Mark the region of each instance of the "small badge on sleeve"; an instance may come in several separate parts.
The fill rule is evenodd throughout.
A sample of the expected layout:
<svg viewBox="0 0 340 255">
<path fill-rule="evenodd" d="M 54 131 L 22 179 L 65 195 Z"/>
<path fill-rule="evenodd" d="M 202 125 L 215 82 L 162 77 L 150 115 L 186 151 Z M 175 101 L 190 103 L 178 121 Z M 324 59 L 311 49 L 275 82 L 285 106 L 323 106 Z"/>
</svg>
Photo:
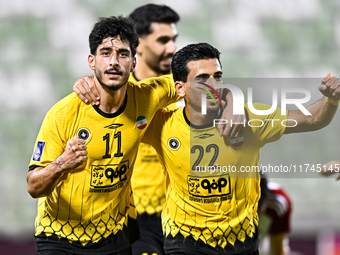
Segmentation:
<svg viewBox="0 0 340 255">
<path fill-rule="evenodd" d="M 40 162 L 41 160 L 45 145 L 46 142 L 42 141 L 38 141 L 34 152 L 33 155 L 33 161 L 35 161 Z"/>
</svg>

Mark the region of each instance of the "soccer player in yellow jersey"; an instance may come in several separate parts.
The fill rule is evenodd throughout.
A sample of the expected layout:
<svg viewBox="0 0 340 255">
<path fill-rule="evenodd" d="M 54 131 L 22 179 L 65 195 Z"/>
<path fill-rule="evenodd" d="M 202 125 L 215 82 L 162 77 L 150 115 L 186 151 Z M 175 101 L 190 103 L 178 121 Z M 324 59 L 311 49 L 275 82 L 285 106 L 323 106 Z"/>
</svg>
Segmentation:
<svg viewBox="0 0 340 255">
<path fill-rule="evenodd" d="M 94 71 L 95 86 L 100 96 L 100 104 L 94 106 L 85 104 L 73 93 L 64 98 L 51 108 L 45 117 L 36 141 L 27 176 L 27 188 L 32 197 L 39 198 L 37 215 L 35 223 L 35 238 L 38 255 L 56 254 L 60 255 L 73 254 L 98 255 L 131 254 L 131 245 L 139 236 L 130 181 L 136 158 L 138 146 L 146 130 L 156 111 L 180 99 L 174 89 L 172 76 L 149 79 L 143 83 L 137 84 L 127 81 L 136 64 L 135 54 L 138 43 L 138 37 L 131 19 L 120 17 L 100 18 L 89 35 L 91 53 L 88 58 L 89 67 Z"/>
<path fill-rule="evenodd" d="M 168 179 L 166 203 L 162 215 L 163 229 L 165 237 L 164 246 L 166 254 L 258 254 L 258 226 L 257 203 L 259 199 L 260 191 L 258 173 L 241 173 L 247 167 L 258 166 L 260 150 L 266 143 L 276 141 L 284 134 L 316 130 L 329 125 L 338 107 L 331 102 L 339 100 L 340 94 L 331 95 L 340 84 L 337 78 L 329 75 L 325 77 L 319 90 L 326 96 L 306 109 L 313 115 L 305 116 L 300 110 L 288 111 L 282 116 L 279 109 L 268 115 L 255 115 L 245 106 L 248 120 L 256 119 L 258 123 L 251 126 L 247 125 L 238 141 L 231 139 L 225 141 L 219 135 L 213 124 L 214 119 L 220 119 L 220 108 L 210 99 L 207 103 L 207 115 L 201 115 L 201 101 L 203 90 L 208 84 L 214 89 L 214 84 L 222 82 L 222 72 L 218 50 L 207 44 L 193 44 L 180 49 L 174 56 L 172 63 L 172 70 L 177 93 L 185 99 L 186 107 L 172 112 L 158 111 L 144 136 L 143 141 L 150 143 L 157 151 L 160 161 L 166 169 Z M 261 110 L 270 108 L 269 106 L 257 103 L 254 108 Z M 295 126 L 285 128 L 280 121 L 288 119 L 286 126 Z M 275 119 L 275 122 L 265 122 L 269 119 Z"/>
<path fill-rule="evenodd" d="M 151 145 L 141 143 L 139 147 L 137 156 L 131 181 L 137 213 L 137 219 L 141 235 L 140 239 L 135 242 L 132 246 L 133 255 L 150 254 L 156 254 L 160 255 L 164 254 L 163 245 L 163 238 L 161 222 L 161 213 L 165 200 L 165 176 L 161 165 L 158 161 L 156 152 Z M 178 14 L 168 6 L 152 4 L 146 4 L 135 9 L 129 16 L 135 23 L 136 31 L 139 37 L 139 44 L 136 49 L 137 55 L 137 64 L 135 69 L 130 75 L 129 80 L 135 83 L 148 78 L 161 76 L 170 73 L 170 66 L 172 58 L 176 50 L 176 39 L 178 35 L 176 24 L 180 18 Z M 184 101 L 182 100 L 168 106 L 167 109 L 175 109 L 184 105 Z M 83 78 L 81 78 L 76 82 L 75 91 L 78 89 L 77 84 L 81 85 Z M 99 95 L 96 91 L 95 96 Z"/>
<path fill-rule="evenodd" d="M 172 70 L 177 93 L 185 99 L 186 107 L 173 111 L 158 110 L 142 141 L 149 143 L 156 149 L 160 161 L 166 170 L 167 178 L 167 194 L 166 201 L 162 214 L 163 233 L 165 237 L 164 246 L 166 254 L 215 254 L 254 255 L 258 254 L 258 224 L 257 205 L 260 194 L 259 178 L 258 173 L 250 172 L 240 172 L 247 167 L 258 167 L 260 149 L 267 143 L 278 140 L 284 134 L 316 130 L 328 125 L 331 121 L 338 107 L 333 102 L 339 101 L 340 93 L 332 94 L 340 84 L 337 78 L 329 75 L 325 76 L 319 89 L 324 95 L 322 99 L 307 108 L 312 115 L 307 117 L 299 110 L 288 111 L 282 116 L 279 109 L 267 115 L 254 115 L 245 104 L 248 120 L 256 119 L 258 123 L 246 126 L 243 130 L 242 136 L 235 139 L 222 139 L 213 124 L 213 120 L 221 118 L 220 107 L 215 105 L 213 100 L 209 99 L 207 105 L 207 115 L 201 115 L 201 101 L 202 89 L 210 85 L 209 92 L 213 91 L 214 84 L 222 82 L 222 72 L 218 50 L 208 44 L 202 43 L 187 46 L 175 53 L 172 63 Z M 255 108 L 261 110 L 270 109 L 268 105 L 256 103 Z M 286 126 L 292 126 L 286 129 L 280 122 L 288 119 Z M 269 118 L 277 121 L 267 121 Z"/>
</svg>

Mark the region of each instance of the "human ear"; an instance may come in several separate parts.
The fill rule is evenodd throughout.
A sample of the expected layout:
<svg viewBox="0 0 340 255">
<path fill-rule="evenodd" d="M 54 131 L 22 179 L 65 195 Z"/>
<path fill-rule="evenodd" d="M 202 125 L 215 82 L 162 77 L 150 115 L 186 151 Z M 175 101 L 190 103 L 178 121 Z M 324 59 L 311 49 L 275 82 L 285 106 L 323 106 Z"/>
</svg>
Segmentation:
<svg viewBox="0 0 340 255">
<path fill-rule="evenodd" d="M 175 84 L 175 88 L 177 93 L 180 97 L 184 97 L 186 93 L 185 92 L 185 84 L 181 81 L 176 81 Z"/>
<path fill-rule="evenodd" d="M 88 61 L 89 67 L 93 70 L 95 70 L 95 56 L 91 54 L 88 56 Z"/>
<path fill-rule="evenodd" d="M 133 72 L 136 66 L 136 58 L 135 56 L 132 60 L 132 64 L 130 72 Z"/>
</svg>

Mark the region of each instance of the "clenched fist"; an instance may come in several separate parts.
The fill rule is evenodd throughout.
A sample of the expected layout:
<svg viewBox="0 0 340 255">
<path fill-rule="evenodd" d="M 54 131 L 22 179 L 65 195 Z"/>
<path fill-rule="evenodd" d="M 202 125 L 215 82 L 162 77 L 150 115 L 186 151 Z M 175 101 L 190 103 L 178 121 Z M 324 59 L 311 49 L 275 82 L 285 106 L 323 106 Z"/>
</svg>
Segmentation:
<svg viewBox="0 0 340 255">
<path fill-rule="evenodd" d="M 62 168 L 64 170 L 70 170 L 75 168 L 79 166 L 88 159 L 87 154 L 88 154 L 87 150 L 87 146 L 85 145 L 85 141 L 77 136 L 71 138 L 67 143 L 65 150 L 61 156 L 56 160 L 56 164 L 58 165 L 58 168 Z"/>
</svg>

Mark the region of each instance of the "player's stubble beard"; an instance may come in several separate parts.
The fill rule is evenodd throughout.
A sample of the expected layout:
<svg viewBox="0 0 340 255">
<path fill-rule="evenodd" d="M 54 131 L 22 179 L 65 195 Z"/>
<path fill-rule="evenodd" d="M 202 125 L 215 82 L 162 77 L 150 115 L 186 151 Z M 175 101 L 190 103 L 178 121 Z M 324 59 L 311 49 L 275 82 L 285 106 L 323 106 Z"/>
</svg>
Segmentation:
<svg viewBox="0 0 340 255">
<path fill-rule="evenodd" d="M 217 105 L 213 104 L 207 105 L 207 114 L 208 116 L 213 118 L 217 118 L 221 115 L 223 111 L 223 107 L 221 106 L 219 102 L 218 103 Z M 200 113 L 201 111 L 201 107 L 202 103 L 200 99 L 202 97 L 196 95 L 191 98 L 189 96 L 190 100 L 190 103 L 189 101 L 190 107 L 190 112 L 193 111 Z M 207 122 L 206 124 L 208 124 Z"/>
<path fill-rule="evenodd" d="M 173 54 L 166 54 L 168 55 L 163 55 L 158 58 L 157 59 L 157 55 L 156 57 L 155 55 L 153 59 L 157 60 L 155 61 L 150 61 L 147 63 L 149 67 L 157 73 L 164 75 L 169 74 L 171 70 L 171 66 L 165 68 L 161 68 L 160 62 L 164 60 L 165 59 L 173 58 Z"/>
<path fill-rule="evenodd" d="M 121 83 L 119 84 L 112 85 L 108 85 L 103 82 L 103 74 L 100 72 L 101 71 L 96 69 L 95 72 L 96 77 L 101 86 L 106 89 L 112 91 L 117 91 L 122 87 L 125 85 L 128 80 L 129 76 L 127 75 L 123 75 L 125 74 L 116 68 L 111 69 L 110 70 L 115 70 L 117 72 L 121 72 L 122 74 L 122 78 L 123 78 Z M 108 70 L 105 70 L 104 73 L 108 71 Z"/>
</svg>

